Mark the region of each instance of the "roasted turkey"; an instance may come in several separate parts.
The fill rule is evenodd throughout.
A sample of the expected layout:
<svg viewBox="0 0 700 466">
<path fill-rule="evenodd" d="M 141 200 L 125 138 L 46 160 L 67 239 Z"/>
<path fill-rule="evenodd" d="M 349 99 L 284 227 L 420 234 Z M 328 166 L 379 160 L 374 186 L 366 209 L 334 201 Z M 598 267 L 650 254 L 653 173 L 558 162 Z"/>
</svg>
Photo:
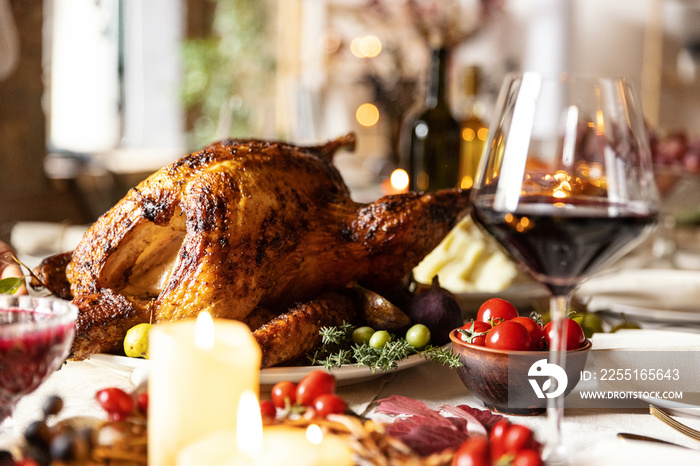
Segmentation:
<svg viewBox="0 0 700 466">
<path fill-rule="evenodd" d="M 126 330 L 137 323 L 192 318 L 205 309 L 215 317 L 244 320 L 256 330 L 255 334 L 263 350 L 263 366 L 289 361 L 311 348 L 319 325 L 337 325 L 354 317 L 354 303 L 348 286 L 357 283 L 379 292 L 394 288 L 469 210 L 468 193 L 457 188 L 428 194 L 409 193 L 384 197 L 371 204 L 355 203 L 331 159 L 339 148 L 354 146 L 354 135 L 348 135 L 316 147 L 300 147 L 284 143 L 255 140 L 223 140 L 168 165 L 141 182 L 90 227 L 73 252 L 47 258 L 34 272 L 50 290 L 74 301 L 81 308 L 72 356 L 80 360 L 94 353 L 120 351 Z"/>
</svg>

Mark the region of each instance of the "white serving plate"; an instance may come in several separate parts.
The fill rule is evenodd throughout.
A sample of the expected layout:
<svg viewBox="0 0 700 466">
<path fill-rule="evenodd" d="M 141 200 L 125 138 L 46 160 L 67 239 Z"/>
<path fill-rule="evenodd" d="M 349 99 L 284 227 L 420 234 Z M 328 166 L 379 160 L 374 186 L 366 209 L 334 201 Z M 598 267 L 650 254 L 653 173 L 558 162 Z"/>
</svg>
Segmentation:
<svg viewBox="0 0 700 466">
<path fill-rule="evenodd" d="M 387 374 L 407 369 L 427 362 L 428 360 L 417 354 L 397 362 L 397 368 L 386 371 L 377 370 L 373 371 L 365 366 L 358 366 L 350 364 L 328 370 L 335 376 L 337 386 L 344 386 L 357 384 L 375 379 Z M 145 359 L 106 354 L 97 354 L 90 357 L 86 362 L 97 365 L 130 378 L 135 386 L 143 381 L 147 374 L 150 361 Z M 271 386 L 280 381 L 285 381 L 299 382 L 305 375 L 314 370 L 324 369 L 320 366 L 290 366 L 286 367 L 275 367 L 262 369 L 260 373 L 260 385 L 265 386 Z M 442 348 L 450 348 L 449 343 Z"/>
<path fill-rule="evenodd" d="M 377 370 L 373 371 L 365 366 L 358 366 L 350 364 L 335 368 L 332 368 L 328 371 L 335 376 L 337 386 L 343 386 L 357 384 L 375 379 L 387 374 L 407 369 L 419 365 L 423 364 L 429 360 L 416 354 L 397 362 L 397 368 L 386 371 Z M 260 375 L 260 384 L 264 386 L 269 385 L 273 385 L 279 381 L 288 380 L 294 382 L 298 382 L 308 373 L 314 370 L 323 369 L 321 366 L 300 366 L 296 367 L 274 367 L 262 369 Z M 449 347 L 449 344 L 444 347 Z"/>
</svg>

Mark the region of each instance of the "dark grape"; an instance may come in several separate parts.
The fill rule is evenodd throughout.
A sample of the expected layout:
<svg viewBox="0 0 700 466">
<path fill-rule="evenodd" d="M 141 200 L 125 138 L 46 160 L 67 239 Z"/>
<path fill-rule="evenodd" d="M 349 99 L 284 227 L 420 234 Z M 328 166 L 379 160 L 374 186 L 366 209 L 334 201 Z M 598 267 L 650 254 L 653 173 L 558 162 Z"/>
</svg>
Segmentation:
<svg viewBox="0 0 700 466">
<path fill-rule="evenodd" d="M 52 459 L 62 461 L 70 461 L 76 459 L 76 453 L 75 434 L 71 432 L 67 432 L 56 436 L 52 441 L 50 447 L 50 451 Z"/>
<path fill-rule="evenodd" d="M 32 445 L 29 445 L 26 450 L 25 453 L 27 457 L 32 459 L 38 466 L 51 466 L 51 460 L 50 453 L 46 447 L 40 447 Z"/>
<path fill-rule="evenodd" d="M 653 163 L 658 165 L 681 168 L 692 173 L 696 173 L 700 171 L 700 137 L 688 134 L 686 130 L 676 130 L 667 134 L 661 135 L 650 132 L 649 139 Z"/>
<path fill-rule="evenodd" d="M 8 451 L 4 450 L 0 450 L 0 466 L 13 466 L 14 464 L 14 459 L 12 454 Z"/>
<path fill-rule="evenodd" d="M 42 410 L 45 416 L 48 416 L 58 414 L 62 410 L 63 406 L 63 401 L 61 397 L 55 395 L 47 398 L 44 402 L 42 406 Z"/>
<path fill-rule="evenodd" d="M 51 459 L 66 462 L 88 458 L 91 445 L 89 433 L 85 431 L 73 431 L 71 430 L 57 435 L 52 441 L 50 447 Z"/>
<path fill-rule="evenodd" d="M 47 447 L 49 444 L 51 435 L 48 425 L 42 420 L 37 420 L 29 424 L 26 428 L 24 434 L 26 441 L 31 445 L 39 447 Z"/>
</svg>

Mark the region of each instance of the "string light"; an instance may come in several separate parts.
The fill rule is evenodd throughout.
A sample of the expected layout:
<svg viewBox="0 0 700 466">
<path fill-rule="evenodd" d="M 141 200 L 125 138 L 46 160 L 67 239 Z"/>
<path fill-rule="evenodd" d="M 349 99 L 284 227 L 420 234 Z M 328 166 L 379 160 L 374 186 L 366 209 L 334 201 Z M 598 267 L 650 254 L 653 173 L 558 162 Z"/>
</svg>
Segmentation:
<svg viewBox="0 0 700 466">
<path fill-rule="evenodd" d="M 352 40 L 350 46 L 350 50 L 353 55 L 359 58 L 373 58 L 379 55 L 382 50 L 382 45 L 381 41 L 377 36 L 371 35 L 360 37 L 358 37 Z"/>
<path fill-rule="evenodd" d="M 379 118 L 379 111 L 377 107 L 373 104 L 369 103 L 362 103 L 356 111 L 356 119 L 362 126 L 369 127 L 374 125 L 378 122 Z"/>
<path fill-rule="evenodd" d="M 409 175 L 405 170 L 401 169 L 395 169 L 391 174 L 390 179 L 390 183 L 393 189 L 400 192 L 407 190 L 409 185 Z"/>
</svg>

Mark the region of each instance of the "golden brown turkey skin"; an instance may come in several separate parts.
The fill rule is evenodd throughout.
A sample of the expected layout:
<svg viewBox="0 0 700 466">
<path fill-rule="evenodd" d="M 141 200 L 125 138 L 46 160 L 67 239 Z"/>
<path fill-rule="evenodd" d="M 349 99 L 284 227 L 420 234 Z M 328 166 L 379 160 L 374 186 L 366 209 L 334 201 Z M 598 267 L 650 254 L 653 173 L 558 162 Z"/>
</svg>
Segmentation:
<svg viewBox="0 0 700 466">
<path fill-rule="evenodd" d="M 157 172 L 140 184 L 90 228 L 74 252 L 67 273 L 74 297 L 108 288 L 126 295 L 155 300 L 155 320 L 170 320 L 191 317 L 206 309 L 215 317 L 243 319 L 259 304 L 273 303 L 279 305 L 316 294 L 324 286 L 316 282 L 301 284 L 293 295 L 282 296 L 282 289 L 288 289 L 296 270 L 306 258 L 306 248 L 299 245 L 309 240 L 308 233 L 322 223 L 331 202 L 349 200 L 347 189 L 336 170 L 329 170 L 330 163 L 312 152 L 299 150 L 290 146 L 250 140 L 245 143 L 225 142 L 214 144 L 197 153 L 189 155 Z"/>
<path fill-rule="evenodd" d="M 32 287 L 45 287 L 53 293 L 57 297 L 67 300 L 72 299 L 71 286 L 66 277 L 66 266 L 71 262 L 72 252 L 57 254 L 44 259 L 35 269 L 32 279 Z"/>
<path fill-rule="evenodd" d="M 94 348 L 84 347 L 73 357 L 84 358 L 92 352 L 115 351 L 122 347 L 120 338 L 134 322 L 134 315 L 161 321 L 190 318 L 207 309 L 214 317 L 251 320 L 256 308 L 270 309 L 280 315 L 293 305 L 356 282 L 374 290 L 396 286 L 469 209 L 468 193 L 456 189 L 421 195 L 414 193 L 388 196 L 368 205 L 355 203 L 336 168 L 332 165 L 332 156 L 340 147 L 353 145 L 355 137 L 348 135 L 321 146 L 304 148 L 281 143 L 258 141 L 221 141 L 189 155 L 151 175 L 132 190 L 89 229 L 73 253 L 65 272 L 76 301 L 111 291 L 140 310 L 120 320 L 118 313 L 111 318 L 113 340 L 90 337 L 96 325 L 77 327 L 82 342 L 96 341 Z M 90 322 L 91 307 L 82 308 L 83 322 Z"/>
<path fill-rule="evenodd" d="M 355 318 L 357 311 L 357 304 L 350 294 L 339 292 L 329 292 L 307 302 L 295 306 L 287 312 L 278 316 L 258 329 L 253 333 L 262 351 L 261 367 L 268 367 L 293 360 L 317 347 L 321 341 L 320 331 L 322 327 L 340 326 L 344 322 L 352 322 Z"/>
<path fill-rule="evenodd" d="M 75 359 L 84 359 L 97 352 L 109 352 L 113 353 L 122 351 L 124 338 L 127 330 L 133 326 L 145 322 L 149 322 L 150 316 L 150 311 L 147 303 L 132 302 L 124 296 L 114 292 L 110 289 L 105 289 L 97 293 L 77 297 L 72 301 L 80 310 L 76 323 L 76 332 L 72 347 L 72 354 Z"/>
</svg>

